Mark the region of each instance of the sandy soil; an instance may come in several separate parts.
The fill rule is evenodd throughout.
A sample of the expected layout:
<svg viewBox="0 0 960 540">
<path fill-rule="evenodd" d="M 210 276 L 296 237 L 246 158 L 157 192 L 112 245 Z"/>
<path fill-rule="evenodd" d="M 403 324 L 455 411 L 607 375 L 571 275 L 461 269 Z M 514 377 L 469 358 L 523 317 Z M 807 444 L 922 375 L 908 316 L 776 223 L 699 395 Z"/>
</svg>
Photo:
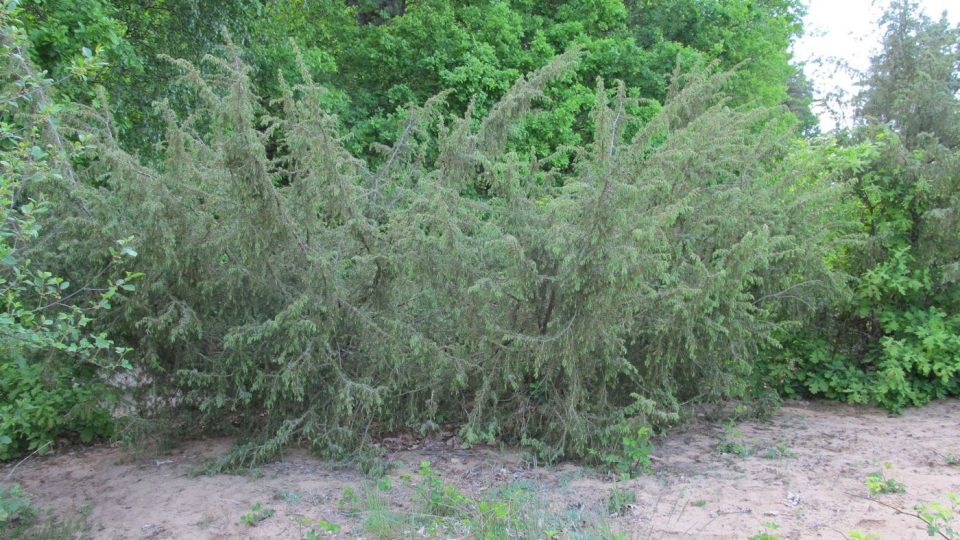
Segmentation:
<svg viewBox="0 0 960 540">
<path fill-rule="evenodd" d="M 943 454 L 960 451 L 960 401 L 951 399 L 895 416 L 872 409 L 821 403 L 789 402 L 771 422 L 746 422 L 739 425 L 742 435 L 734 440 L 752 450 L 752 455 L 723 454 L 716 449 L 724 426 L 699 421 L 657 443 L 653 473 L 618 485 L 636 493 L 636 502 L 619 516 L 605 516 L 613 530 L 624 532 L 628 538 L 680 538 L 745 539 L 764 530 L 764 523 L 777 523 L 776 535 L 781 538 L 844 538 L 851 530 L 876 533 L 886 539 L 928 538 L 923 523 L 870 499 L 864 479 L 887 464 L 886 474 L 905 483 L 906 493 L 873 496 L 888 505 L 909 509 L 921 501 L 945 501 L 947 492 L 960 492 L 960 467 L 946 464 Z M 15 470 L 7 482 L 18 482 L 35 496 L 37 503 L 65 514 L 87 507 L 89 532 L 92 538 L 302 538 L 305 530 L 296 517 L 322 518 L 341 526 L 339 538 L 362 538 L 359 520 L 339 513 L 337 504 L 346 486 L 356 489 L 370 481 L 362 475 L 296 452 L 261 468 L 256 475 L 193 476 L 199 463 L 227 449 L 229 441 L 197 441 L 163 456 L 134 456 L 119 448 L 93 447 L 31 460 Z M 520 453 L 484 448 L 462 449 L 453 441 L 432 440 L 409 444 L 388 454 L 399 465 L 390 475 L 396 479 L 415 473 L 421 460 L 428 459 L 442 476 L 469 494 L 483 493 L 492 486 L 522 480 L 537 488 L 556 512 L 577 507 L 605 515 L 613 480 L 589 469 L 570 464 L 546 468 L 534 466 Z M 277 513 L 254 528 L 239 521 L 256 501 L 265 503 Z M 388 492 L 389 503 L 395 511 L 414 511 L 409 489 Z M 769 457 L 766 450 L 781 444 L 789 455 Z M 398 538 L 417 534 L 399 531 Z M 8 476 L 9 463 L 0 478 Z"/>
</svg>

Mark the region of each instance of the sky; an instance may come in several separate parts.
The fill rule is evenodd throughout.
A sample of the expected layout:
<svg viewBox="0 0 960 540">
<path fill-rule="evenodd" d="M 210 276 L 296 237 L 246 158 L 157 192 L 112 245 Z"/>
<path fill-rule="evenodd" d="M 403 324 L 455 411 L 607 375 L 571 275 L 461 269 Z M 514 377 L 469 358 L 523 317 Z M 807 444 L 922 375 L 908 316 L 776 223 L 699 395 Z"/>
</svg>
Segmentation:
<svg viewBox="0 0 960 540">
<path fill-rule="evenodd" d="M 814 111 L 820 119 L 821 129 L 828 131 L 839 125 L 847 125 L 850 118 L 850 107 L 837 107 L 836 100 L 831 97 L 838 89 L 848 95 L 856 93 L 855 78 L 844 69 L 838 69 L 838 62 L 844 62 L 852 68 L 861 71 L 869 67 L 870 56 L 878 50 L 880 43 L 880 34 L 876 25 L 888 0 L 806 0 L 805 35 L 794 44 L 793 50 L 795 61 L 806 62 L 805 74 L 814 83 L 815 100 L 823 100 L 832 105 L 828 108 L 815 103 Z M 919 0 L 920 7 L 931 18 L 939 19 L 941 13 L 947 11 L 948 19 L 955 23 L 960 23 L 960 0 Z"/>
</svg>

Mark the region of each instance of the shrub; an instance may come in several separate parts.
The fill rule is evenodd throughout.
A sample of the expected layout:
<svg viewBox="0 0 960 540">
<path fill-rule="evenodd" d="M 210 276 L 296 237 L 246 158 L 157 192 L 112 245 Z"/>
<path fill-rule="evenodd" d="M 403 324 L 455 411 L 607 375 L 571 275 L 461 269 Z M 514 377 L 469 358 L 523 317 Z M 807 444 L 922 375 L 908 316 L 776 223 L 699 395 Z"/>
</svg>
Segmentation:
<svg viewBox="0 0 960 540">
<path fill-rule="evenodd" d="M 188 115 L 160 105 L 169 123 L 162 165 L 147 167 L 110 139 L 109 116 L 88 110 L 99 145 L 83 175 L 100 188 L 76 191 L 97 213 L 98 228 L 71 231 L 69 218 L 59 239 L 79 258 L 77 246 L 136 234 L 139 269 L 151 278 L 111 318 L 111 331 L 136 348 L 145 404 L 185 411 L 194 430 L 235 430 L 245 438 L 224 465 L 250 464 L 269 458 L 286 443 L 303 442 L 328 455 L 356 451 L 377 435 L 401 428 L 430 429 L 442 422 L 456 422 L 466 443 L 499 439 L 531 445 L 547 458 L 617 453 L 624 435 L 677 420 L 679 402 L 740 394 L 758 352 L 775 343 L 775 332 L 796 323 L 834 292 L 838 278 L 824 261 L 836 234 L 821 210 L 836 186 L 805 165 L 810 150 L 782 128 L 782 111 L 731 109 L 719 92 L 731 75 L 703 69 L 675 76 L 670 98 L 650 122 L 630 117 L 626 88 L 597 85 L 593 143 L 568 150 L 578 157 L 569 169 L 519 158 L 507 145 L 513 127 L 542 102 L 543 88 L 577 64 L 576 49 L 521 79 L 482 117 L 447 118 L 437 112 L 443 94 L 409 111 L 406 127 L 375 170 L 346 150 L 335 118 L 323 109 L 323 94 L 303 68 L 303 85 L 281 84 L 280 116 L 263 115 L 246 66 L 229 41 L 222 55 L 205 59 L 208 75 L 180 60 L 182 91 L 198 104 Z M 482 197 L 469 188 L 479 180 L 491 187 Z"/>
<path fill-rule="evenodd" d="M 851 133 L 853 155 L 846 169 L 852 188 L 841 207 L 858 220 L 864 241 L 832 254 L 831 265 L 856 277 L 851 298 L 842 298 L 821 312 L 811 325 L 783 340 L 788 346 L 769 366 L 769 379 L 788 395 L 812 394 L 855 402 L 871 402 L 895 411 L 960 393 L 960 221 L 960 100 L 955 92 L 960 82 L 960 26 L 950 26 L 946 20 L 934 21 L 916 13 L 909 2 L 894 2 L 883 20 L 884 48 L 873 60 L 858 101 L 861 125 Z"/>
<path fill-rule="evenodd" d="M 3 293 L 3 311 L 0 315 L 0 460 L 12 458 L 27 450 L 46 451 L 57 437 L 76 436 L 85 441 L 114 432 L 106 378 L 127 367 L 124 348 L 115 346 L 105 333 L 92 330 L 95 315 L 107 311 L 120 292 L 132 289 L 133 274 L 117 275 L 108 281 L 103 276 L 117 274 L 122 260 L 136 254 L 122 241 L 112 250 L 90 247 L 105 255 L 105 263 L 83 287 L 47 271 L 33 258 L 50 238 L 41 237 L 42 223 L 55 223 L 60 217 L 43 196 L 43 188 L 52 183 L 77 181 L 70 163 L 73 150 L 59 133 L 57 105 L 51 98 L 50 82 L 35 74 L 26 55 L 26 38 L 6 5 L 0 7 L 0 48 L 4 59 L 0 67 L 0 161 L 3 171 L 0 181 L 0 287 Z"/>
</svg>

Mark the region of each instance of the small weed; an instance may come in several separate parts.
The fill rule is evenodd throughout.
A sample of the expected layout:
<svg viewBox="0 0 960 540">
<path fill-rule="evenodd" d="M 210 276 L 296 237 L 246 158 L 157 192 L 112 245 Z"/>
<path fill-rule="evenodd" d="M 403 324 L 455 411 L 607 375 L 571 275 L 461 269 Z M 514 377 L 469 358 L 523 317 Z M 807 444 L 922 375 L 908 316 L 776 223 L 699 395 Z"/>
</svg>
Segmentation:
<svg viewBox="0 0 960 540">
<path fill-rule="evenodd" d="M 333 535 L 339 533 L 341 529 L 340 525 L 328 521 L 324 519 L 318 519 L 314 527 L 307 531 L 306 536 L 306 540 L 319 540 L 322 535 Z"/>
<path fill-rule="evenodd" d="M 317 523 L 317 527 L 323 531 L 331 533 L 336 533 L 340 531 L 341 527 L 337 524 L 328 521 L 323 519 L 319 519 Z"/>
<path fill-rule="evenodd" d="M 600 460 L 610 468 L 618 472 L 622 479 L 629 479 L 651 471 L 651 462 L 650 455 L 653 450 L 653 446 L 650 440 L 653 431 L 648 427 L 641 427 L 635 433 L 624 435 L 621 439 L 621 447 L 619 453 L 605 454 L 601 456 L 595 449 L 590 452 L 595 456 L 600 456 Z"/>
<path fill-rule="evenodd" d="M 847 535 L 848 540 L 883 540 L 879 535 L 875 533 L 855 531 L 850 531 Z"/>
<path fill-rule="evenodd" d="M 241 522 L 252 527 L 257 525 L 273 516 L 275 512 L 272 508 L 265 507 L 262 503 L 258 502 L 251 505 L 249 512 L 241 516 Z"/>
<path fill-rule="evenodd" d="M 351 487 L 344 487 L 342 494 L 337 504 L 339 512 L 345 516 L 354 517 L 358 516 L 361 511 L 361 502 L 355 490 Z"/>
<path fill-rule="evenodd" d="M 696 507 L 701 508 L 705 507 L 708 501 L 701 499 L 691 502 L 692 506 Z"/>
<path fill-rule="evenodd" d="M 749 540 L 778 540 L 781 538 L 773 533 L 779 529 L 779 525 L 775 523 L 770 522 L 768 523 L 764 523 L 763 526 L 764 530 L 753 535 L 749 537 Z"/>
<path fill-rule="evenodd" d="M 364 505 L 362 527 L 365 533 L 374 538 L 390 539 L 410 536 L 409 532 L 405 534 L 399 534 L 405 531 L 410 531 L 413 527 L 413 521 L 407 516 L 398 513 L 391 510 L 379 491 L 369 488 L 364 490 L 363 505 Z"/>
<path fill-rule="evenodd" d="M 623 450 L 623 454 L 627 461 L 629 474 L 634 475 L 635 473 L 648 472 L 651 470 L 651 464 L 650 455 L 653 449 L 650 439 L 652 433 L 650 427 L 644 427 L 637 430 L 635 434 L 631 436 L 626 436 L 622 438 Z"/>
<path fill-rule="evenodd" d="M 387 501 L 383 497 L 381 491 L 388 491 L 389 485 L 382 477 L 377 484 L 368 482 L 359 492 L 351 487 L 344 487 L 343 492 L 338 502 L 338 511 L 343 515 L 356 518 L 361 518 L 361 526 L 367 537 L 387 539 L 405 537 L 401 532 L 409 533 L 413 524 L 413 520 L 407 516 L 402 515 L 391 510 Z M 319 538 L 320 531 L 329 534 L 335 534 L 340 530 L 340 526 L 334 523 L 323 520 L 318 520 L 313 538 Z"/>
<path fill-rule="evenodd" d="M 623 511 L 627 509 L 629 505 L 633 504 L 636 500 L 635 492 L 615 487 L 611 492 L 608 498 L 607 508 L 610 515 L 617 516 L 622 515 Z"/>
<path fill-rule="evenodd" d="M 742 457 L 746 457 L 750 455 L 751 451 L 748 445 L 743 440 L 743 432 L 731 421 L 724 429 L 724 433 L 720 435 L 720 440 L 716 448 L 722 454 L 733 454 Z"/>
<path fill-rule="evenodd" d="M 905 484 L 892 477 L 887 477 L 884 470 L 868 474 L 865 484 L 871 493 L 876 494 L 883 494 L 902 493 L 906 491 Z"/>
<path fill-rule="evenodd" d="M 296 504 L 300 503 L 303 497 L 303 494 L 294 491 L 282 490 L 275 495 L 276 499 L 283 501 L 290 504 Z"/>
<path fill-rule="evenodd" d="M 34 539 L 53 540 L 70 540 L 83 537 L 87 526 L 86 522 L 92 507 L 86 506 L 78 510 L 76 517 L 64 518 L 56 516 L 49 510 L 44 516 L 32 506 L 31 496 L 17 484 L 5 487 L 0 485 L 0 538 L 12 540 L 30 540 Z"/>
<path fill-rule="evenodd" d="M 399 478 L 404 485 L 416 485 L 416 499 L 422 506 L 413 514 L 393 512 L 383 494 L 392 487 L 383 478 L 374 484 L 372 480 L 358 493 L 351 488 L 346 488 L 339 504 L 341 513 L 361 517 L 361 526 L 366 538 L 395 538 L 419 536 L 444 538 L 451 537 L 496 540 L 504 538 L 551 538 L 560 536 L 588 540 L 622 538 L 609 530 L 609 525 L 599 513 L 579 510 L 574 514 L 565 516 L 549 512 L 547 503 L 539 497 L 535 484 L 525 481 L 521 481 L 489 490 L 483 498 L 473 498 L 463 493 L 434 470 L 429 461 L 422 461 L 415 478 L 400 473 Z M 615 490 L 609 502 L 610 512 L 620 512 L 634 500 L 635 495 L 624 490 Z M 311 536 L 309 540 L 315 540 L 320 536 Z"/>
<path fill-rule="evenodd" d="M 795 454 L 787 447 L 785 443 L 778 443 L 777 445 L 767 448 L 761 456 L 767 459 L 796 458 Z"/>
<path fill-rule="evenodd" d="M 950 451 L 942 456 L 945 464 L 952 466 L 960 466 L 960 451 Z"/>
<path fill-rule="evenodd" d="M 452 485 L 447 484 L 439 474 L 432 470 L 430 462 L 425 460 L 420 463 L 419 474 L 421 478 L 421 482 L 417 492 L 423 504 L 425 514 L 443 517 L 454 516 L 461 512 L 472 501 Z"/>
<path fill-rule="evenodd" d="M 31 500 L 29 494 L 21 488 L 20 484 L 14 484 L 9 487 L 4 487 L 0 486 L 0 526 L 6 523 L 14 521 L 23 515 L 30 512 L 31 504 Z"/>
<path fill-rule="evenodd" d="M 205 515 L 195 523 L 196 527 L 202 530 L 210 528 L 216 521 L 216 517 Z"/>
<path fill-rule="evenodd" d="M 378 479 L 388 474 L 395 467 L 395 463 L 384 458 L 382 453 L 370 452 L 365 452 L 358 457 L 356 463 L 359 470 L 372 479 Z"/>
</svg>

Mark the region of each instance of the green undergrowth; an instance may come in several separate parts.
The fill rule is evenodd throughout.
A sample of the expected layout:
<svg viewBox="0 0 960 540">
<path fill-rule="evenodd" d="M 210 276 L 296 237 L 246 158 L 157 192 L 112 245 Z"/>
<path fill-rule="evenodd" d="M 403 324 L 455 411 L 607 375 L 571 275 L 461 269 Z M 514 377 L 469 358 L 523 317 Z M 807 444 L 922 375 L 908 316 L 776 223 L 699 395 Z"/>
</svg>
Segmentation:
<svg viewBox="0 0 960 540">
<path fill-rule="evenodd" d="M 588 510 L 571 507 L 558 511 L 545 499 L 543 489 L 533 482 L 519 481 L 495 486 L 479 496 L 467 494 L 436 471 L 428 461 L 423 461 L 415 474 L 400 474 L 397 480 L 371 481 L 357 488 L 345 487 L 338 503 L 339 512 L 346 517 L 358 520 L 366 537 L 388 539 L 417 534 L 432 538 L 465 537 L 487 540 L 506 538 L 532 538 L 607 539 L 620 537 L 611 531 L 604 518 L 607 508 Z M 618 499 L 621 510 L 628 502 L 624 496 Z M 391 501 L 399 498 L 409 502 L 401 506 Z"/>
<path fill-rule="evenodd" d="M 87 522 L 91 507 L 87 506 L 65 516 L 60 513 L 54 513 L 53 509 L 41 510 L 34 502 L 34 497 L 17 484 L 0 485 L 0 539 L 7 540 L 77 540 L 90 538 Z"/>
</svg>

